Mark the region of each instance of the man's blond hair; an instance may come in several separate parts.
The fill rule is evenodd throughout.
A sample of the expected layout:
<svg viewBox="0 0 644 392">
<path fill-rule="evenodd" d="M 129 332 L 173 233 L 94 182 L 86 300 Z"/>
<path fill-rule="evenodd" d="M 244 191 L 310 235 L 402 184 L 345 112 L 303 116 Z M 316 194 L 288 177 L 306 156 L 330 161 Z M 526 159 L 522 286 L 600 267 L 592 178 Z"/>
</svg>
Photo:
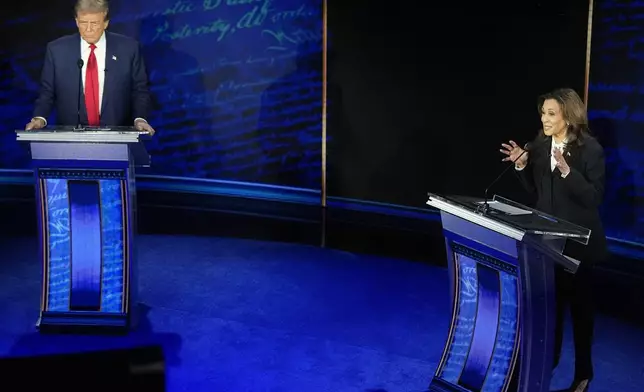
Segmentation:
<svg viewBox="0 0 644 392">
<path fill-rule="evenodd" d="M 109 18 L 109 0 L 77 0 L 74 10 L 76 16 L 81 12 L 87 12 L 96 13 L 100 12 L 105 13 L 106 17 L 105 19 L 108 20 Z"/>
</svg>

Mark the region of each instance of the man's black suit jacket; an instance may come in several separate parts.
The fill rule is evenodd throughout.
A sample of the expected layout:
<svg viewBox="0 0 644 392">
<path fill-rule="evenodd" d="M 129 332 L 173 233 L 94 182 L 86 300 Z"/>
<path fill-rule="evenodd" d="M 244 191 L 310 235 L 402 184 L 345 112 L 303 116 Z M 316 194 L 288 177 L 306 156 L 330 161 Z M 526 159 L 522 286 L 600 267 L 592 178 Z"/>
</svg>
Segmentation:
<svg viewBox="0 0 644 392">
<path fill-rule="evenodd" d="M 105 31 L 106 43 L 105 76 L 100 126 L 132 126 L 136 118 L 147 119 L 150 101 L 145 63 L 140 52 L 139 43 L 133 39 L 122 35 Z M 78 116 L 78 89 L 80 73 L 77 62 L 81 55 L 81 38 L 79 34 L 73 34 L 56 39 L 48 44 L 42 72 L 40 92 L 34 108 L 33 117 L 42 117 L 46 119 L 55 107 L 58 117 L 58 125 L 76 125 Z M 87 120 L 84 94 L 81 90 L 81 123 L 87 125 Z"/>
</svg>

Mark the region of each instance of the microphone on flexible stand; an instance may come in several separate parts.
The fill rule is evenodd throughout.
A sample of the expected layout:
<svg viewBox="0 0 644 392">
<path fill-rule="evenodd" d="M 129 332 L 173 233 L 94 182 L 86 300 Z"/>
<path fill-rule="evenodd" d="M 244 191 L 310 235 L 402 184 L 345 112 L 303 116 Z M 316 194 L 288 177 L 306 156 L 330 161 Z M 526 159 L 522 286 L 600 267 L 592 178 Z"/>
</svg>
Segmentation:
<svg viewBox="0 0 644 392">
<path fill-rule="evenodd" d="M 487 214 L 489 210 L 488 197 L 489 190 L 501 179 L 510 168 L 514 167 L 516 162 L 527 152 L 533 150 L 534 148 L 543 144 L 551 138 L 546 138 L 542 141 L 537 143 L 526 143 L 521 154 L 509 163 L 491 183 L 485 188 L 484 195 L 484 200 L 482 206 L 482 213 Z"/>
<path fill-rule="evenodd" d="M 73 130 L 78 131 L 83 131 L 85 127 L 82 127 L 81 120 L 81 107 L 82 85 L 82 70 L 84 63 L 83 59 L 78 59 L 77 64 L 79 71 L 78 95 L 77 118 L 77 127 Z"/>
</svg>

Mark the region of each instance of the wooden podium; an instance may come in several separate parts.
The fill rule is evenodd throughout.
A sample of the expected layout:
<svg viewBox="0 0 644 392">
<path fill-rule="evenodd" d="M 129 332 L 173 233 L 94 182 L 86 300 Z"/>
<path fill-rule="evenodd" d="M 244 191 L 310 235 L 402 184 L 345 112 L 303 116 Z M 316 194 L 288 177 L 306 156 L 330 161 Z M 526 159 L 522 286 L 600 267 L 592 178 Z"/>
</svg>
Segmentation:
<svg viewBox="0 0 644 392">
<path fill-rule="evenodd" d="M 452 304 L 451 323 L 443 355 L 429 387 L 430 391 L 450 392 L 477 391 L 503 392 L 507 391 L 540 392 L 549 390 L 553 360 L 555 315 L 554 290 L 554 268 L 557 263 L 574 274 L 580 263 L 562 255 L 565 243 L 572 240 L 587 244 L 590 234 L 589 230 L 497 196 L 489 202 L 473 198 L 430 194 L 427 204 L 440 210 L 447 252 Z"/>
<path fill-rule="evenodd" d="M 93 330 L 111 329 L 126 331 L 133 325 L 137 288 L 135 240 L 136 220 L 135 166 L 149 166 L 150 160 L 142 141 L 146 134 L 127 127 L 73 129 L 69 127 L 55 127 L 34 131 L 16 131 L 18 141 L 28 143 L 34 169 L 39 238 L 39 254 L 42 261 L 42 290 L 40 316 L 37 325 L 40 330 L 88 329 Z"/>
</svg>

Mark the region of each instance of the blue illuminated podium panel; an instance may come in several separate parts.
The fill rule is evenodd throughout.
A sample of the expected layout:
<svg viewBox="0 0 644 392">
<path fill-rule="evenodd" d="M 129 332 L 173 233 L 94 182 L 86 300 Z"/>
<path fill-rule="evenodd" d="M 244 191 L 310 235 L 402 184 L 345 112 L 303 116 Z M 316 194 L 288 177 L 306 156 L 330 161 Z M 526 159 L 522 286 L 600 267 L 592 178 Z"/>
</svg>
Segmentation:
<svg viewBox="0 0 644 392">
<path fill-rule="evenodd" d="M 66 312 L 75 311 L 100 312 L 112 314 L 125 314 L 128 308 L 129 250 L 130 243 L 128 228 L 130 224 L 129 216 L 126 170 L 67 170 L 37 169 L 37 188 L 44 273 L 42 303 L 42 312 Z"/>
<path fill-rule="evenodd" d="M 453 268 L 453 318 L 448 338 L 449 342 L 440 363 L 436 377 L 450 384 L 462 387 L 469 391 L 506 391 L 516 368 L 520 338 L 519 330 L 520 288 L 517 264 L 507 257 L 494 257 L 489 254 L 494 252 L 483 252 L 480 245 L 456 235 L 448 235 L 447 246 Z"/>
<path fill-rule="evenodd" d="M 18 140 L 29 142 L 34 170 L 41 261 L 43 274 L 40 316 L 38 325 L 41 330 L 73 328 L 92 329 L 116 329 L 127 330 L 133 323 L 133 306 L 136 299 L 136 264 L 134 246 L 136 227 L 136 212 L 134 170 L 137 155 L 144 157 L 138 132 L 99 130 L 78 132 L 65 129 L 32 132 L 18 131 Z"/>
<path fill-rule="evenodd" d="M 452 304 L 451 322 L 443 354 L 429 388 L 436 392 L 544 392 L 549 390 L 553 359 L 555 315 L 554 288 L 554 265 L 559 264 L 574 274 L 580 262 L 562 256 L 562 251 L 567 240 L 587 244 L 591 231 L 499 197 L 488 202 L 466 197 L 449 197 L 430 194 L 427 204 L 440 210 L 447 252 Z"/>
</svg>

